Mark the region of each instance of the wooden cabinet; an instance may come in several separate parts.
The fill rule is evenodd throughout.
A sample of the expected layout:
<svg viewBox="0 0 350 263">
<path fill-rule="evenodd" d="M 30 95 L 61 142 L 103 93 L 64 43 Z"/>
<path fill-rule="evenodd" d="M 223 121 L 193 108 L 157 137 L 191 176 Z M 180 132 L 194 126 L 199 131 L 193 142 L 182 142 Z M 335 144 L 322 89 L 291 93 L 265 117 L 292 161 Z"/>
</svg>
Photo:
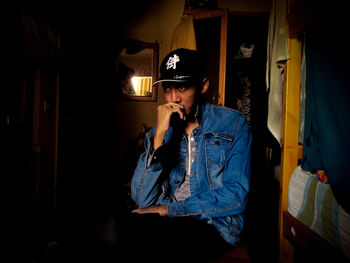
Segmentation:
<svg viewBox="0 0 350 263">
<path fill-rule="evenodd" d="M 228 29 L 227 52 L 226 82 L 225 95 L 225 106 L 241 111 L 247 118 L 249 125 L 253 123 L 253 127 L 263 127 L 266 116 L 266 84 L 265 80 L 266 68 L 266 48 L 267 38 L 268 18 L 268 14 L 242 14 L 232 13 L 229 17 Z"/>
<path fill-rule="evenodd" d="M 204 58 L 207 65 L 207 70 L 211 83 L 211 89 L 208 98 L 210 102 L 217 104 L 233 106 L 232 98 L 227 98 L 226 95 L 231 92 L 232 87 L 229 86 L 235 81 L 233 75 L 234 71 L 240 68 L 243 70 L 249 69 L 251 75 L 259 75 L 260 79 L 260 84 L 264 85 L 265 68 L 266 58 L 266 50 L 268 19 L 268 14 L 264 13 L 244 13 L 230 12 L 226 9 L 209 11 L 207 10 L 199 10 L 185 11 L 185 14 L 193 16 L 197 45 L 197 49 L 204 54 Z M 255 45 L 250 57 L 239 56 L 240 47 L 245 44 L 251 44 Z"/>
<path fill-rule="evenodd" d="M 52 228 L 56 212 L 57 167 L 58 137 L 59 93 L 59 75 L 56 62 L 52 61 L 41 61 L 36 64 L 26 67 L 26 73 L 23 80 L 23 86 L 25 97 L 23 98 L 24 106 L 27 110 L 24 120 L 32 129 L 27 132 L 31 134 L 31 146 L 32 150 L 31 161 L 31 173 L 27 176 L 33 176 L 31 180 L 35 182 L 32 194 L 34 198 L 33 208 L 34 212 L 34 223 L 42 228 L 43 233 Z"/>
<path fill-rule="evenodd" d="M 266 84 L 265 80 L 266 70 L 267 31 L 268 27 L 269 17 L 269 13 L 244 13 L 230 12 L 226 9 L 209 11 L 199 10 L 186 11 L 185 14 L 189 14 L 193 16 L 195 33 L 196 35 L 197 49 L 203 54 L 210 83 L 210 87 L 205 95 L 207 100 L 212 103 L 226 106 L 243 112 L 249 121 L 253 118 L 258 130 L 265 125 L 266 113 Z"/>
</svg>

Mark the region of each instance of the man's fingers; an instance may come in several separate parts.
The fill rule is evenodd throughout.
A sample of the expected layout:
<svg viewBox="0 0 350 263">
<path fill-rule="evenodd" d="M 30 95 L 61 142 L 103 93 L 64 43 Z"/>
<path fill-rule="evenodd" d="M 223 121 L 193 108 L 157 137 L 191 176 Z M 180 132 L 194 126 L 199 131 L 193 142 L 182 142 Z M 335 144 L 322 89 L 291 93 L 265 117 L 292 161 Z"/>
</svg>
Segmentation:
<svg viewBox="0 0 350 263">
<path fill-rule="evenodd" d="M 151 206 L 147 208 L 140 208 L 132 210 L 132 213 L 143 214 L 156 213 L 162 216 L 167 216 L 169 215 L 167 206 L 166 205 L 162 205 L 160 206 Z"/>
<path fill-rule="evenodd" d="M 180 110 L 176 112 L 180 113 L 179 114 L 181 119 L 184 120 L 186 119 L 185 114 L 184 115 L 183 111 Z"/>
<path fill-rule="evenodd" d="M 156 135 L 162 134 L 164 135 L 166 131 L 168 131 L 170 123 L 171 116 L 176 112 L 177 112 L 182 120 L 186 120 L 184 109 L 184 107 L 176 103 L 169 103 L 158 106 L 157 110 L 158 110 L 157 122 L 157 126 Z M 160 144 L 163 140 L 163 138 L 158 139 L 154 140 L 158 143 L 154 145 L 157 146 L 162 145 Z"/>
<path fill-rule="evenodd" d="M 178 113 L 181 119 L 185 120 L 185 116 L 183 111 L 180 109 L 173 109 L 172 113 L 173 112 L 174 113 Z"/>
<path fill-rule="evenodd" d="M 149 207 L 147 208 L 141 208 L 133 210 L 132 209 L 132 213 L 144 214 L 149 213 L 156 213 L 159 211 L 155 211 L 157 210 L 153 208 L 155 207 Z"/>
<path fill-rule="evenodd" d="M 174 113 L 176 112 L 179 113 L 181 119 L 185 120 L 186 119 L 185 117 L 184 110 L 183 112 L 184 108 L 184 107 L 178 104 L 173 103 L 169 103 L 168 106 L 171 112 Z"/>
<path fill-rule="evenodd" d="M 183 106 L 182 106 L 178 104 L 172 103 L 167 105 L 171 110 L 178 109 L 183 109 Z"/>
</svg>

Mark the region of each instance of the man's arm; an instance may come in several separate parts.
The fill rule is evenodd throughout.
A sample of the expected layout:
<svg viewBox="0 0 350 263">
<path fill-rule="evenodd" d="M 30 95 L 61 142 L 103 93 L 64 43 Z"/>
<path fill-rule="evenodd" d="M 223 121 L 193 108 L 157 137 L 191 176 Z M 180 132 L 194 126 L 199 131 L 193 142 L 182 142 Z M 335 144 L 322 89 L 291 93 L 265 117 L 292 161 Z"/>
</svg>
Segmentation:
<svg viewBox="0 0 350 263">
<path fill-rule="evenodd" d="M 142 154 L 139 160 L 132 179 L 131 182 L 131 196 L 133 200 L 137 203 L 139 207 L 143 208 L 148 207 L 154 204 L 159 196 L 161 192 L 161 185 L 159 179 L 163 170 L 163 166 L 156 154 L 158 153 L 153 150 L 152 140 L 153 137 L 151 137 L 154 133 L 154 129 L 146 134 L 145 141 L 145 147 L 146 151 Z M 158 152 L 161 149 L 157 149 Z"/>
<path fill-rule="evenodd" d="M 141 156 L 138 162 L 131 184 L 132 199 L 142 208 L 148 207 L 154 204 L 161 193 L 161 183 L 159 180 L 163 170 L 163 166 L 160 160 L 160 154 L 159 154 L 166 145 L 162 146 L 165 142 L 165 144 L 170 140 L 171 134 L 169 132 L 171 115 L 175 113 L 179 114 L 183 120 L 185 117 L 182 111 L 183 107 L 175 103 L 167 103 L 158 107 L 156 128 L 151 130 L 146 136 L 145 141 L 145 145 L 146 151 Z"/>
</svg>

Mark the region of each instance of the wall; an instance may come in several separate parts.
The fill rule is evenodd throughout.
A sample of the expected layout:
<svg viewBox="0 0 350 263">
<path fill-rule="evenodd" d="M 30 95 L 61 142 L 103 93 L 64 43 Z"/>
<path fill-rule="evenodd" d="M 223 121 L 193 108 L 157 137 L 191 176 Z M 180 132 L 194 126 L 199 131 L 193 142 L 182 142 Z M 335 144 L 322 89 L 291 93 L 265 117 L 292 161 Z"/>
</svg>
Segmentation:
<svg viewBox="0 0 350 263">
<path fill-rule="evenodd" d="M 181 19 L 185 0 L 165 0 L 163 1 L 151 1 L 149 5 L 140 16 L 134 19 L 123 21 L 124 26 L 123 39 L 133 38 L 148 42 L 153 42 L 157 41 L 159 44 L 159 64 L 162 59 L 170 50 L 170 45 L 172 32 Z M 117 101 L 115 104 L 116 121 L 115 132 L 118 136 L 115 141 L 115 156 L 116 160 L 123 160 L 128 142 L 137 138 L 142 130 L 142 125 L 153 126 L 156 122 L 156 115 L 157 105 L 164 103 L 162 90 L 158 89 L 158 97 L 156 102 L 126 101 Z"/>
</svg>

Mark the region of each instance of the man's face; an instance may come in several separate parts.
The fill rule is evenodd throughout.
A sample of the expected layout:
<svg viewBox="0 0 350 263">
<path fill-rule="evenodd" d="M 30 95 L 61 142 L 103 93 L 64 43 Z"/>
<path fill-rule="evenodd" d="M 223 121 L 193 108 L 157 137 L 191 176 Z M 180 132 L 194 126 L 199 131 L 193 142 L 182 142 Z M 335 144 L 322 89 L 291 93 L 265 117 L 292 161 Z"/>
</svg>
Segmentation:
<svg viewBox="0 0 350 263">
<path fill-rule="evenodd" d="M 165 99 L 167 103 L 171 102 L 176 103 L 184 107 L 184 111 L 187 116 L 190 115 L 191 112 L 195 105 L 196 99 L 196 93 L 197 91 L 196 86 L 188 86 L 174 85 L 164 86 L 164 93 Z"/>
</svg>

